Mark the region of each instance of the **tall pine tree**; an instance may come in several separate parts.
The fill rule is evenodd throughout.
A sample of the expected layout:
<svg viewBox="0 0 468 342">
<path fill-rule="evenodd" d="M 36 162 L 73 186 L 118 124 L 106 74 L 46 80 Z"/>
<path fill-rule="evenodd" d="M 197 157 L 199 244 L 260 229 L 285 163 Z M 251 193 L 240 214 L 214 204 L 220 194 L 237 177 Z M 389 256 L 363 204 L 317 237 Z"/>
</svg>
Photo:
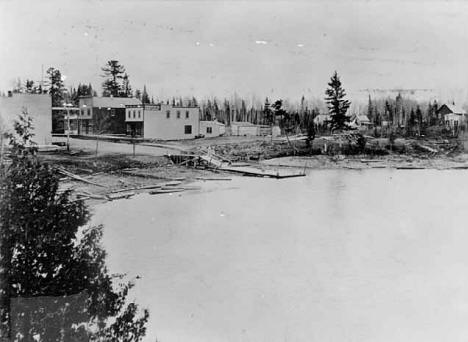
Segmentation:
<svg viewBox="0 0 468 342">
<path fill-rule="evenodd" d="M 117 97 L 120 95 L 122 88 L 121 81 L 124 77 L 125 72 L 125 68 L 121 65 L 119 61 L 115 60 L 111 60 L 106 63 L 106 65 L 101 69 L 104 73 L 103 77 L 106 78 L 102 85 L 103 89 L 103 96 L 107 97 L 112 96 Z"/>
<path fill-rule="evenodd" d="M 328 106 L 329 111 L 331 118 L 331 127 L 332 131 L 337 130 L 342 130 L 348 128 L 347 123 L 351 120 L 346 114 L 351 102 L 345 99 L 346 94 L 336 70 L 331 78 L 331 79 L 325 92 L 326 96 L 325 100 Z"/>
</svg>

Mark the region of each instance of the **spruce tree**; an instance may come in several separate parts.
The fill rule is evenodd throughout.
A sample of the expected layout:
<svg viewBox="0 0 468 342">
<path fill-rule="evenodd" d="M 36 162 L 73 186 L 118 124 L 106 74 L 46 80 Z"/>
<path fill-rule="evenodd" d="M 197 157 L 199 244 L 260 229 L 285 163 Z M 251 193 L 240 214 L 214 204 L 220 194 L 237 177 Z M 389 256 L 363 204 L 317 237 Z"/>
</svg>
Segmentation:
<svg viewBox="0 0 468 342">
<path fill-rule="evenodd" d="M 327 95 L 325 99 L 328 106 L 329 111 L 331 118 L 331 127 L 332 131 L 337 130 L 342 130 L 348 128 L 347 124 L 350 120 L 346 113 L 351 103 L 350 101 L 344 99 L 346 95 L 345 91 L 342 87 L 342 84 L 338 75 L 336 71 L 335 71 L 328 84 L 329 88 L 327 88 L 325 94 Z"/>
<path fill-rule="evenodd" d="M 146 85 L 144 85 L 142 96 L 141 100 L 143 104 L 149 104 L 151 101 L 147 92 Z"/>
<path fill-rule="evenodd" d="M 103 89 L 103 96 L 107 97 L 111 96 L 118 97 L 122 90 L 122 86 L 119 81 L 124 78 L 125 70 L 124 66 L 120 64 L 120 62 L 116 60 L 109 60 L 103 68 L 100 69 L 104 72 L 103 78 L 104 77 L 106 78 L 102 85 Z"/>
<path fill-rule="evenodd" d="M 58 107 L 62 106 L 64 99 L 63 91 L 64 89 L 64 85 L 61 74 L 60 70 L 50 67 L 47 71 L 49 78 L 50 85 L 49 89 L 49 93 L 52 99 L 52 107 Z"/>
<path fill-rule="evenodd" d="M 148 313 L 145 309 L 141 315 L 136 304 L 127 302 L 127 295 L 133 284 L 123 280 L 123 275 L 110 275 L 105 263 L 106 254 L 101 245 L 102 227 L 86 227 L 90 217 L 88 209 L 83 201 L 75 199 L 71 190 L 59 191 L 59 174 L 55 169 L 37 158 L 35 145 L 32 141 L 32 123 L 27 113 L 23 113 L 15 124 L 15 134 L 10 135 L 11 163 L 0 183 L 0 339 L 20 341 L 138 341 L 144 336 Z"/>
</svg>

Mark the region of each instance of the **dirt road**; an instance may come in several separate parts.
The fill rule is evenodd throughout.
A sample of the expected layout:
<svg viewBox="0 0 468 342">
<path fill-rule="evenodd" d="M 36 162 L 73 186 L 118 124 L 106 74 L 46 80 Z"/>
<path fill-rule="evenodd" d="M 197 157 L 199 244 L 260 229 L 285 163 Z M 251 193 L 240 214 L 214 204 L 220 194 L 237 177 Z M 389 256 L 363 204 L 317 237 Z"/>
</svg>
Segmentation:
<svg viewBox="0 0 468 342">
<path fill-rule="evenodd" d="M 98 141 L 97 151 L 98 149 L 98 155 L 112 154 L 129 155 L 133 155 L 133 145 L 128 143 L 121 143 L 105 141 Z M 135 148 L 135 153 L 138 155 L 143 155 L 160 156 L 168 154 L 176 154 L 179 150 L 174 148 L 157 146 L 152 146 L 148 144 L 141 145 L 136 143 Z M 72 151 L 82 150 L 86 152 L 96 152 L 96 141 L 83 139 L 70 138 L 70 147 Z M 62 142 L 66 142 L 66 137 L 56 137 L 53 141 Z"/>
</svg>

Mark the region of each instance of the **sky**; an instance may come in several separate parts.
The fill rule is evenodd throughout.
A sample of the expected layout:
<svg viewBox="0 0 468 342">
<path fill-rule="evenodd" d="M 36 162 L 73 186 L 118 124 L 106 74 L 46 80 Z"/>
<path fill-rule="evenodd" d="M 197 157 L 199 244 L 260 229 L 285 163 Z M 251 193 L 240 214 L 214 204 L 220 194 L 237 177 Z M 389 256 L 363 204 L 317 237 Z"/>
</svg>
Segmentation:
<svg viewBox="0 0 468 342">
<path fill-rule="evenodd" d="M 337 69 L 350 98 L 367 98 L 368 88 L 372 94 L 386 94 L 379 90 L 398 89 L 423 89 L 422 94 L 468 102 L 468 24 L 468 3 L 452 1 L 189 1 L 151 1 L 147 0 L 117 1 L 104 0 L 42 1 L 0 0 L 0 90 L 10 89 L 16 78 L 41 80 L 42 71 L 52 66 L 61 70 L 69 87 L 81 83 L 90 83 L 99 90 L 103 80 L 101 68 L 108 60 L 117 59 L 125 66 L 133 89 L 146 85 L 151 95 L 160 99 L 176 96 L 229 96 L 235 93 L 249 98 L 286 98 L 299 100 L 301 96 L 322 98 L 331 74 Z"/>
</svg>

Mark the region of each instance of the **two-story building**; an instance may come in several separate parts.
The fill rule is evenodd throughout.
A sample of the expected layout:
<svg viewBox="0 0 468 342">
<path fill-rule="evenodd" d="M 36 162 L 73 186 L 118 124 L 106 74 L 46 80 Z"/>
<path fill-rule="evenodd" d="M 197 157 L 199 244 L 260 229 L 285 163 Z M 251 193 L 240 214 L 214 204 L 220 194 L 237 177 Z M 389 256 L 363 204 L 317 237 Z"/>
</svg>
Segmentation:
<svg viewBox="0 0 468 342">
<path fill-rule="evenodd" d="M 80 111 L 78 119 L 80 134 L 126 134 L 126 106 L 142 105 L 141 101 L 136 98 L 110 97 L 103 97 L 88 96 L 79 98 L 79 105 Z"/>
<path fill-rule="evenodd" d="M 167 104 L 160 103 L 161 104 L 127 105 L 125 111 L 126 134 L 142 136 L 149 139 L 171 140 L 192 139 L 199 134 L 199 107 L 194 107 L 174 106 Z"/>
</svg>

